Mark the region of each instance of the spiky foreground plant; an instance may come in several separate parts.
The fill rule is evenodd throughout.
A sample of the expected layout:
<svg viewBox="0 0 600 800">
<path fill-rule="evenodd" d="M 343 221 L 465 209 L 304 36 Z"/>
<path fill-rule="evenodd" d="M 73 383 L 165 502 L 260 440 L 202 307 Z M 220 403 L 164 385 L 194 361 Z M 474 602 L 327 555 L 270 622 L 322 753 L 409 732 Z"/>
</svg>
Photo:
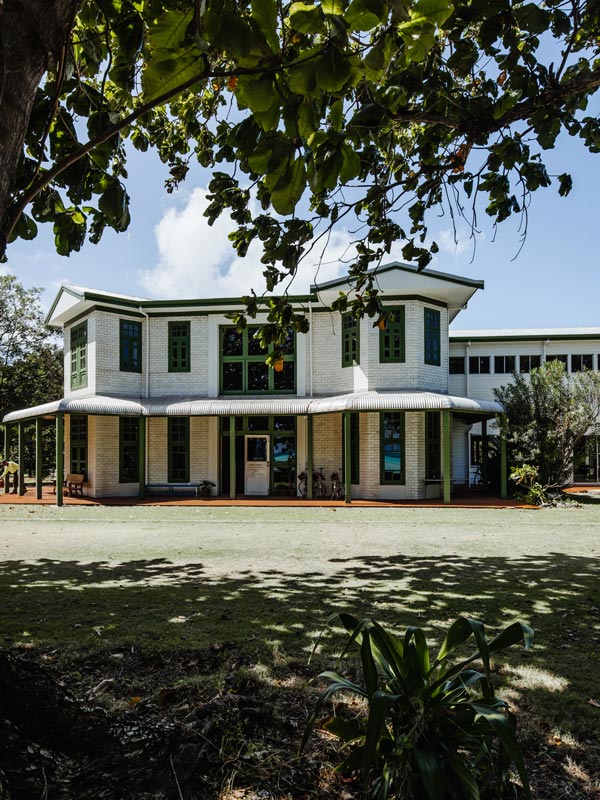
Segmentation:
<svg viewBox="0 0 600 800">
<path fill-rule="evenodd" d="M 490 656 L 522 640 L 528 649 L 533 636 L 533 630 L 521 623 L 513 623 L 490 641 L 486 639 L 483 622 L 461 617 L 452 624 L 436 657 L 432 662 L 424 632 L 418 627 L 409 627 L 403 637 L 392 635 L 370 618 L 360 621 L 348 614 L 336 614 L 350 635 L 340 659 L 354 644 L 360 648 L 364 684 L 355 683 L 337 671 L 325 671 L 318 676 L 330 683 L 318 699 L 313 713 L 307 723 L 301 745 L 303 749 L 327 700 L 339 693 L 348 693 L 364 698 L 369 712 L 352 718 L 334 715 L 323 727 L 353 747 L 338 770 L 345 773 L 362 770 L 367 794 L 377 800 L 391 797 L 436 800 L 455 798 L 503 797 L 508 790 L 530 798 L 528 779 L 515 732 L 515 719 L 505 702 L 497 697 L 490 679 Z M 476 649 L 470 657 L 454 663 L 451 656 L 472 637 Z M 509 770 L 513 764 L 523 784 L 520 791 L 509 779 Z"/>
</svg>

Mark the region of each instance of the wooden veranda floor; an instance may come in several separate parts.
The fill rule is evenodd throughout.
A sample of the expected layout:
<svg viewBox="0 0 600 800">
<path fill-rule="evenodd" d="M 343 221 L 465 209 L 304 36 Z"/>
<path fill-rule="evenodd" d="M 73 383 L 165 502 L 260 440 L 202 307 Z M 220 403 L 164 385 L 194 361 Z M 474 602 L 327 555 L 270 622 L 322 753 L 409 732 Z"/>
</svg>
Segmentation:
<svg viewBox="0 0 600 800">
<path fill-rule="evenodd" d="M 394 501 L 353 499 L 350 505 L 341 500 L 306 500 L 295 498 L 271 497 L 238 497 L 234 500 L 224 497 L 197 498 L 185 495 L 167 495 L 152 494 L 143 499 L 132 497 L 114 497 L 100 498 L 64 496 L 64 506 L 98 505 L 103 506 L 206 506 L 291 507 L 372 508 L 377 507 L 480 508 L 534 508 L 512 500 L 502 500 L 497 497 L 483 495 L 479 493 L 473 493 L 468 495 L 453 497 L 449 506 L 440 499 Z M 41 500 L 36 499 L 35 485 L 27 485 L 27 492 L 22 496 L 6 493 L 0 488 L 0 506 L 21 505 L 56 505 L 56 497 L 52 486 L 44 486 Z"/>
</svg>

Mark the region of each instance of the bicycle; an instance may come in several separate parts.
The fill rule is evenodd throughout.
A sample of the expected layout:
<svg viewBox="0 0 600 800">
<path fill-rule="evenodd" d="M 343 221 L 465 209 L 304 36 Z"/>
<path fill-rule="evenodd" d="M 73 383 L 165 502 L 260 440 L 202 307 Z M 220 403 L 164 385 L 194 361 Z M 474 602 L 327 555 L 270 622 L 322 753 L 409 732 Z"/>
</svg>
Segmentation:
<svg viewBox="0 0 600 800">
<path fill-rule="evenodd" d="M 339 500 L 344 499 L 345 495 L 345 488 L 343 483 L 340 479 L 338 471 L 331 474 L 332 487 L 331 488 L 331 500 Z"/>
<path fill-rule="evenodd" d="M 306 499 L 307 495 L 307 473 L 304 471 L 298 475 L 297 482 L 297 488 L 298 496 L 302 499 Z"/>
<path fill-rule="evenodd" d="M 314 499 L 318 499 L 326 497 L 326 488 L 325 477 L 323 474 L 323 470 L 322 466 L 318 472 L 313 472 L 313 495 Z"/>
</svg>

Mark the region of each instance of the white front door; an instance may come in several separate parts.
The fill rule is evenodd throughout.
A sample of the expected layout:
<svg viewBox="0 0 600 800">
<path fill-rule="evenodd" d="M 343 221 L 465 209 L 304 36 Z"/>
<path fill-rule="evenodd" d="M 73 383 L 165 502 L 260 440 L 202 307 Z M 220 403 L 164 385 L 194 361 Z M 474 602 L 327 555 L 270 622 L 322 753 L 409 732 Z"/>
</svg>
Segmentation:
<svg viewBox="0 0 600 800">
<path fill-rule="evenodd" d="M 269 455 L 269 436 L 263 436 L 245 435 L 245 488 L 244 490 L 246 495 L 268 495 L 269 491 L 269 474 L 270 470 Z"/>
</svg>

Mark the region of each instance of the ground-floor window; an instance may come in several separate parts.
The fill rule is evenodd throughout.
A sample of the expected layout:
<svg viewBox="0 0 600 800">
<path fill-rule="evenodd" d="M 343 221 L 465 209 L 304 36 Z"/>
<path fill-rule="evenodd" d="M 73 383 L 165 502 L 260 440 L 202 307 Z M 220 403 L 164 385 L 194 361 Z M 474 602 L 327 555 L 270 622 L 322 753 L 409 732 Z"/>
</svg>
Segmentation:
<svg viewBox="0 0 600 800">
<path fill-rule="evenodd" d="M 189 417 L 170 417 L 168 420 L 168 483 L 186 483 L 190 481 L 189 424 Z"/>
<path fill-rule="evenodd" d="M 435 411 L 433 412 L 426 412 L 425 417 L 425 477 L 429 480 L 437 480 L 441 478 L 441 437 L 440 412 Z"/>
<path fill-rule="evenodd" d="M 240 493 L 244 492 L 245 478 L 245 437 L 250 435 L 263 436 L 268 439 L 269 457 L 269 494 L 296 496 L 296 418 L 292 416 L 240 416 L 235 418 L 235 450 L 236 490 Z M 220 485 L 222 493 L 227 494 L 230 490 L 230 442 L 229 417 L 222 417 L 220 427 L 221 456 L 220 465 L 221 478 Z"/>
<path fill-rule="evenodd" d="M 72 415 L 70 418 L 70 473 L 87 475 L 88 439 L 88 420 L 87 416 L 79 415 Z"/>
<path fill-rule="evenodd" d="M 380 416 L 380 484 L 405 484 L 405 412 L 382 412 Z"/>
<path fill-rule="evenodd" d="M 139 419 L 135 417 L 120 417 L 119 442 L 119 479 L 120 483 L 130 483 L 139 481 Z"/>
</svg>

